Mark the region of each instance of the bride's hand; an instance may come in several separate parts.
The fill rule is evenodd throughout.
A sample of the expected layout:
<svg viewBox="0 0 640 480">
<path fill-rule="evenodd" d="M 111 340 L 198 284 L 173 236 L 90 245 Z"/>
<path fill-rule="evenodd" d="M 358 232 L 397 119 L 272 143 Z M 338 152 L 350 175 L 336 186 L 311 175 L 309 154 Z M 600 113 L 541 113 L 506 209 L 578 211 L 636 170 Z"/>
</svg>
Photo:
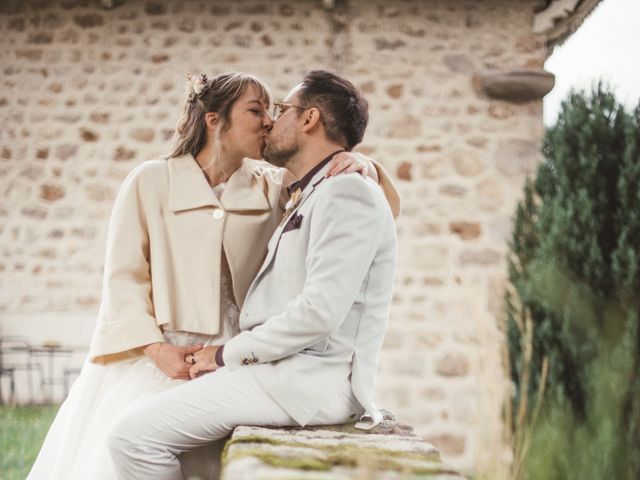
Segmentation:
<svg viewBox="0 0 640 480">
<path fill-rule="evenodd" d="M 214 371 L 219 368 L 215 361 L 216 352 L 221 347 L 217 346 L 207 346 L 192 355 L 193 363 L 189 370 L 189 374 L 192 380 L 193 379 L 200 375 L 198 374 Z"/>
<path fill-rule="evenodd" d="M 351 173 L 356 172 L 365 177 L 369 176 L 370 171 L 375 171 L 375 168 L 368 157 L 357 152 L 349 152 L 343 151 L 335 155 L 330 162 L 327 177 L 334 176 L 343 173 Z"/>
<path fill-rule="evenodd" d="M 189 380 L 189 371 L 191 364 L 187 363 L 185 359 L 187 355 L 196 353 L 202 349 L 202 344 L 184 347 L 172 345 L 167 343 L 156 343 L 146 346 L 144 350 L 146 355 L 150 357 L 161 371 L 171 378 L 176 379 Z"/>
</svg>

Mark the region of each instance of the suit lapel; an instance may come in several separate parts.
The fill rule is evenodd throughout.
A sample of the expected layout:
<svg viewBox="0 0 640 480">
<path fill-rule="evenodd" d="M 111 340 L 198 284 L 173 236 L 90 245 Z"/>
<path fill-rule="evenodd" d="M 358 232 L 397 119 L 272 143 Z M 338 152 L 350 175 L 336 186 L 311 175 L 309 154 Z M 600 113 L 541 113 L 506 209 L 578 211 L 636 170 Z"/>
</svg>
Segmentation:
<svg viewBox="0 0 640 480">
<path fill-rule="evenodd" d="M 285 221 L 280 223 L 280 224 L 273 234 L 269 243 L 267 255 L 254 281 L 255 284 L 260 277 L 269 267 L 273 261 L 277 252 L 280 240 L 287 221 Z M 329 164 L 316 174 L 308 185 L 303 191 L 296 207 L 290 210 L 289 217 L 295 214 L 299 210 L 314 191 L 317 186 L 324 180 L 324 176 L 329 168 Z"/>
</svg>

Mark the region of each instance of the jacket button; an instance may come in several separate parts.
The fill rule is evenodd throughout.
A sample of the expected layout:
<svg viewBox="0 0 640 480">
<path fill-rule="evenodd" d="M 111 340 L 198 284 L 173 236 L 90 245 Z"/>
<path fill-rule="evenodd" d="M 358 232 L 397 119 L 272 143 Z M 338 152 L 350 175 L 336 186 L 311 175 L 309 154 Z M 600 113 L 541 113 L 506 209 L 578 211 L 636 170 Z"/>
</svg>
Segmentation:
<svg viewBox="0 0 640 480">
<path fill-rule="evenodd" d="M 214 219 L 219 220 L 223 218 L 224 216 L 224 211 L 220 209 L 216 209 L 213 213 L 212 215 Z"/>
</svg>

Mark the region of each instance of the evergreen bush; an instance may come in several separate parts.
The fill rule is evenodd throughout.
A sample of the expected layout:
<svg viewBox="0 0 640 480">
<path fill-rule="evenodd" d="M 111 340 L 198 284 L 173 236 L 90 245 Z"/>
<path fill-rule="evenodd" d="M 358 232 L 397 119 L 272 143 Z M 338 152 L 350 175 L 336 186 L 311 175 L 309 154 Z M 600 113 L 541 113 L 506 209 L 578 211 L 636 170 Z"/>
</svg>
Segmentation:
<svg viewBox="0 0 640 480">
<path fill-rule="evenodd" d="M 557 123 L 546 131 L 543 151 L 545 159 L 539 167 L 534 180 L 529 180 L 515 214 L 513 236 L 510 244 L 509 277 L 513 288 L 507 296 L 507 335 L 511 377 L 515 386 L 511 420 L 517 429 L 530 428 L 530 440 L 523 471 L 531 479 L 580 478 L 639 479 L 640 475 L 640 105 L 631 113 L 624 109 L 608 87 L 599 84 L 589 93 L 573 91 L 563 103 Z M 536 402 L 541 402 L 539 422 L 533 428 L 516 415 L 524 404 L 527 419 L 531 419 Z M 523 326 L 528 316 L 532 330 L 528 338 Z M 544 390 L 543 398 L 536 398 L 542 386 Z"/>
</svg>

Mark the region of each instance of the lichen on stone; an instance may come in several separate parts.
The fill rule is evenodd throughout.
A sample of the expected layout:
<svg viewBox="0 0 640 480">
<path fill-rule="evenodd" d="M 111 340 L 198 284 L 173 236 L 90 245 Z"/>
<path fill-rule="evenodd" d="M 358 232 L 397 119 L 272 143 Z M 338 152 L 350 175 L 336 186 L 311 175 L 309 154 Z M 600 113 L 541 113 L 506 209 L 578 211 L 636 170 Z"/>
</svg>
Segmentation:
<svg viewBox="0 0 640 480">
<path fill-rule="evenodd" d="M 223 455 L 223 466 L 242 458 L 252 457 L 271 467 L 307 471 L 326 472 L 339 467 L 350 469 L 365 469 L 378 472 L 389 471 L 420 476 L 453 473 L 441 464 L 440 456 L 437 451 L 420 452 L 395 450 L 354 444 L 355 438 L 350 443 L 349 434 L 333 439 L 340 441 L 339 445 L 326 445 L 308 442 L 278 439 L 264 435 L 249 434 L 235 436 L 226 443 Z"/>
</svg>

